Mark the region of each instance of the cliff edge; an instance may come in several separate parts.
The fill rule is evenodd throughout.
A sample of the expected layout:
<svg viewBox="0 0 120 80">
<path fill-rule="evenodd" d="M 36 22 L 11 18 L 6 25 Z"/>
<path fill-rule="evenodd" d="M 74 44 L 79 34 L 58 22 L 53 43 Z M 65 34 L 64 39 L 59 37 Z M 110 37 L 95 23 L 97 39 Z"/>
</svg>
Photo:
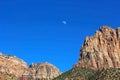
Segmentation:
<svg viewBox="0 0 120 80">
<path fill-rule="evenodd" d="M 111 68 L 109 67 L 116 68 L 120 68 L 120 28 L 116 29 L 111 29 L 113 28 L 106 26 L 102 26 L 104 27 L 101 27 L 99 31 L 96 31 L 95 35 L 90 37 L 86 37 L 86 40 L 85 40 L 83 45 L 80 51 L 80 54 L 78 63 L 74 65 L 74 67 L 89 68 L 96 70 L 104 68 Z"/>
</svg>

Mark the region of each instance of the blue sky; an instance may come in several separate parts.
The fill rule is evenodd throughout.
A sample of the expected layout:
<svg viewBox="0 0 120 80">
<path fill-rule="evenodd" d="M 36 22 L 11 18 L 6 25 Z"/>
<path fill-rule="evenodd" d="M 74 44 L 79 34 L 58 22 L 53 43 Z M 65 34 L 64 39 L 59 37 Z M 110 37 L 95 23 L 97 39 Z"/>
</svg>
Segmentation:
<svg viewBox="0 0 120 80">
<path fill-rule="evenodd" d="M 56 66 L 63 72 L 70 69 L 78 60 L 80 48 L 86 36 L 90 36 L 95 34 L 93 33 L 101 27 L 99 26 L 107 25 L 116 28 L 120 26 L 120 1 L 118 0 L 98 0 L 100 1 L 94 0 L 42 0 L 0 0 L 0 51 L 7 54 L 15 55 L 20 58 L 27 62 L 28 65 L 33 62 L 35 63 L 42 62 L 49 62 L 55 65 Z M 63 21 L 66 21 L 66 24 L 63 24 Z"/>
</svg>

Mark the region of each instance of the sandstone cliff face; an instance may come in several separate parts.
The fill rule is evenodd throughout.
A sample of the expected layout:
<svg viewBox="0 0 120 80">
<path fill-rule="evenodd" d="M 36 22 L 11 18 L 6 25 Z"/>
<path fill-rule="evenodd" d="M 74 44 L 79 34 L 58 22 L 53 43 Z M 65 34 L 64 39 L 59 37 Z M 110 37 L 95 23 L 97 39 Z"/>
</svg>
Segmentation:
<svg viewBox="0 0 120 80">
<path fill-rule="evenodd" d="M 116 68 L 120 68 L 120 28 L 116 29 L 116 30 L 106 26 L 104 26 L 98 31 L 96 31 L 95 35 L 91 37 L 86 37 L 86 40 L 85 40 L 80 52 L 80 56 L 79 61 L 76 65 L 75 63 L 75 67 L 88 68 L 94 69 L 95 70 L 103 68 L 107 68 L 111 67 Z"/>
<path fill-rule="evenodd" d="M 21 77 L 25 70 L 27 70 L 28 67 L 27 67 L 26 63 L 19 59 L 14 56 L 2 55 L 4 54 L 0 53 L 0 72 L 12 74 L 19 78 L 20 77 Z"/>
<path fill-rule="evenodd" d="M 59 76 L 61 73 L 56 67 L 49 63 L 40 63 L 36 64 L 32 63 L 29 68 L 30 72 L 30 73 L 35 80 L 35 78 L 46 79 L 50 80 L 53 79 L 55 77 Z"/>
<path fill-rule="evenodd" d="M 42 78 L 47 79 L 49 80 L 54 78 L 55 77 L 56 77 L 62 73 L 56 68 L 56 67 L 51 64 L 47 63 L 44 63 L 32 64 L 28 67 L 25 62 L 21 60 L 14 56 L 6 55 L 2 55 L 4 54 L 0 53 L 0 72 L 5 74 L 4 75 L 4 76 L 8 76 L 8 74 L 10 74 L 18 78 L 18 79 L 25 80 L 23 79 L 27 80 L 27 79 L 31 80 L 35 80 L 36 78 L 40 78 L 40 79 Z M 1 80 L 2 76 L 0 76 L 0 80 Z"/>
</svg>

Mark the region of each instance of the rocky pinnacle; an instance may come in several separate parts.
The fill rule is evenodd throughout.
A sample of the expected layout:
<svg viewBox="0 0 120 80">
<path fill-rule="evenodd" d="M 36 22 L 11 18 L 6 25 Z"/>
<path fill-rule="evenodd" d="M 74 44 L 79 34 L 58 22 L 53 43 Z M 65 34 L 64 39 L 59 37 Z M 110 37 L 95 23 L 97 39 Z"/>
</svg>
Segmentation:
<svg viewBox="0 0 120 80">
<path fill-rule="evenodd" d="M 86 37 L 86 40 L 85 40 L 83 45 L 80 51 L 80 54 L 78 63 L 74 65 L 74 67 L 89 68 L 96 70 L 103 68 L 109 68 L 111 67 L 116 68 L 120 68 L 120 28 L 116 29 L 111 29 L 113 28 L 106 26 L 102 26 L 104 27 L 101 27 L 99 31 L 96 31 L 95 35 L 90 37 Z"/>
</svg>

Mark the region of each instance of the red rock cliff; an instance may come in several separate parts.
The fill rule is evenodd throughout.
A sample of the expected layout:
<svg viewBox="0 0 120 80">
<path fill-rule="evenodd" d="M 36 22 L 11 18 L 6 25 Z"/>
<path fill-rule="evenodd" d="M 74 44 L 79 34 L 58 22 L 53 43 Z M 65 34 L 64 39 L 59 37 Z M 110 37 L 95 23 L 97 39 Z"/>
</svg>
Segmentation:
<svg viewBox="0 0 120 80">
<path fill-rule="evenodd" d="M 25 70 L 27 70 L 28 67 L 27 66 L 25 62 L 21 60 L 14 56 L 6 55 L 2 55 L 4 54 L 0 53 L 0 72 L 13 74 L 14 75 L 19 78 L 20 77 L 21 77 Z"/>
<path fill-rule="evenodd" d="M 86 37 L 86 40 L 85 40 L 80 52 L 80 56 L 79 60 L 77 64 L 75 64 L 75 67 L 90 68 L 95 70 L 103 68 L 110 68 L 108 67 L 120 68 L 120 28 L 116 29 L 116 30 L 106 26 L 102 26 L 104 27 L 101 27 L 99 31 L 96 31 L 95 35 L 91 37 Z"/>
<path fill-rule="evenodd" d="M 40 78 L 41 79 L 43 78 L 49 80 L 53 79 L 53 78 L 58 76 L 62 73 L 53 65 L 48 63 L 41 63 L 35 64 L 31 64 L 30 67 L 27 66 L 25 62 L 18 58 L 14 56 L 9 55 L 5 55 L 1 53 L 0 54 L 0 73 L 4 73 L 5 76 L 8 76 L 8 74 L 11 74 L 17 78 L 23 80 L 36 80 L 36 78 Z M 0 80 L 1 80 L 2 75 L 0 75 Z"/>
</svg>

